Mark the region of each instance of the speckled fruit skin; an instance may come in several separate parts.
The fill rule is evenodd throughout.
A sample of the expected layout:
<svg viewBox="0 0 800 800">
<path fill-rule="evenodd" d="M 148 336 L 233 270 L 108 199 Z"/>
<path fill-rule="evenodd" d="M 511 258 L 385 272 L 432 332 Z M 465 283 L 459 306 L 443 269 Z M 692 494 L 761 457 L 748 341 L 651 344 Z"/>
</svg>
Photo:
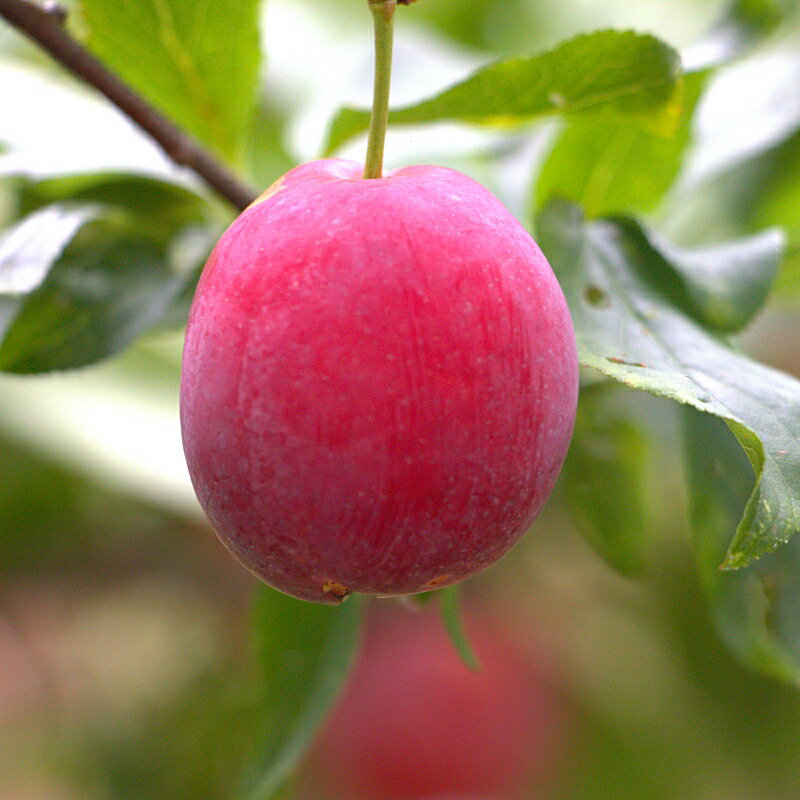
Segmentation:
<svg viewBox="0 0 800 800">
<path fill-rule="evenodd" d="M 566 708 L 551 677 L 551 667 L 526 630 L 526 649 L 496 618 L 469 610 L 465 619 L 471 643 L 480 661 L 481 671 L 470 671 L 460 659 L 446 633 L 436 607 L 416 613 L 399 609 L 369 619 L 363 646 L 343 694 L 317 740 L 300 777 L 300 800 L 380 800 L 457 799 L 528 800 L 549 795 L 559 777 L 568 745 Z"/>
<path fill-rule="evenodd" d="M 362 165 L 338 159 L 308 163 L 290 171 L 230 225 L 208 260 L 195 295 L 186 335 L 181 386 L 181 421 L 186 458 L 197 496 L 223 542 L 252 572 L 277 589 L 306 600 L 334 604 L 351 592 L 396 596 L 452 584 L 492 564 L 520 538 L 549 496 L 564 458 L 574 422 L 577 391 L 577 359 L 573 328 L 564 297 L 546 260 L 527 232 L 490 192 L 459 172 L 434 166 L 408 167 L 374 180 L 361 180 Z"/>
</svg>

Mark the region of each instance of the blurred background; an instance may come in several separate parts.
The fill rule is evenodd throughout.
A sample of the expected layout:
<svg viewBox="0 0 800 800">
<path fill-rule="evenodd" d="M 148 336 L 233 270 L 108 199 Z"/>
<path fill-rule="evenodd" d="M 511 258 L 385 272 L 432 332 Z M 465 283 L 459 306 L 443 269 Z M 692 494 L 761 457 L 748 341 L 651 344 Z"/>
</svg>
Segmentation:
<svg viewBox="0 0 800 800">
<path fill-rule="evenodd" d="M 181 450 L 177 412 L 181 330 L 162 328 L 97 366 L 40 377 L 0 376 L 0 800 L 229 799 L 254 736 L 257 695 L 250 628 L 254 580 L 230 558 L 207 525 L 192 493 Z M 602 402 L 609 421 L 630 415 L 643 422 L 631 443 L 643 466 L 642 494 L 648 521 L 642 577 L 625 578 L 607 566 L 577 531 L 562 487 L 518 548 L 467 586 L 468 603 L 514 623 L 512 637 L 547 674 L 548 730 L 529 745 L 543 750 L 546 767 L 530 776 L 530 797 L 564 800 L 789 800 L 800 797 L 800 696 L 794 688 L 741 667 L 717 638 L 689 550 L 677 412 L 668 403 L 610 388 Z M 754 50 L 716 77 L 698 116 L 693 149 L 679 181 L 651 219 L 678 240 L 694 242 L 747 233 L 775 223 L 800 231 L 800 27 L 791 8 L 787 19 Z M 425 96 L 497 57 L 536 52 L 577 33 L 609 27 L 652 32 L 683 51 L 687 60 L 701 57 L 696 44 L 727 7 L 719 0 L 422 0 L 398 15 L 394 98 L 398 104 Z M 262 13 L 266 60 L 261 85 L 270 145 L 251 155 L 250 171 L 264 187 L 294 163 L 318 156 L 327 123 L 340 104 L 366 104 L 372 90 L 370 17 L 359 0 L 268 0 Z M 103 101 L 86 91 L 0 23 L 0 138 L 28 176 L 80 169 L 81 164 L 189 181 Z M 387 146 L 388 167 L 428 161 L 457 167 L 492 188 L 522 220 L 530 213 L 531 164 L 541 163 L 556 125 L 549 122 L 523 136 L 442 125 L 392 131 Z M 788 288 L 737 342 L 755 356 L 800 377 L 800 319 L 790 271 L 779 278 Z M 25 189 L 0 149 L 0 223 L 15 215 Z M 730 134 L 750 125 L 749 147 Z M 361 139 L 343 154 L 361 158 Z M 338 798 L 317 785 L 317 800 Z"/>
</svg>

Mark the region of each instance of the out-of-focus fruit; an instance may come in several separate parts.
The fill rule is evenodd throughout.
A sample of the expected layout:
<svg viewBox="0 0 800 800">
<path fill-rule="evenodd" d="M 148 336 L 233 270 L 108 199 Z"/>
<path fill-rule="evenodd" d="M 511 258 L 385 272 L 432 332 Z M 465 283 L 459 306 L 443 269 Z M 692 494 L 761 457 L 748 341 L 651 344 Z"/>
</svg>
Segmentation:
<svg viewBox="0 0 800 800">
<path fill-rule="evenodd" d="M 551 788 L 565 744 L 563 705 L 545 669 L 493 619 L 472 614 L 467 619 L 469 634 L 482 668 L 473 672 L 462 663 L 435 611 L 413 612 L 395 610 L 370 622 L 362 652 L 343 695 L 317 743 L 307 765 L 301 796 L 304 800 L 410 800 L 433 798 L 444 800 L 527 800 L 542 796 Z"/>
</svg>

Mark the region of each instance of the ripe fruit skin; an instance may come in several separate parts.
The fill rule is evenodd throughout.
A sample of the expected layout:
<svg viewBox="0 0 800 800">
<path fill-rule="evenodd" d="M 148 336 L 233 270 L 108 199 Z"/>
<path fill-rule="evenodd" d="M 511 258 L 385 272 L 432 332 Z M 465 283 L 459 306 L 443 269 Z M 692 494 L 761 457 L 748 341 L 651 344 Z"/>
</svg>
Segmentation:
<svg viewBox="0 0 800 800">
<path fill-rule="evenodd" d="M 478 673 L 470 670 L 461 662 L 434 607 L 419 613 L 396 610 L 370 620 L 361 652 L 341 698 L 315 744 L 301 780 L 300 800 L 398 800 L 480 798 L 495 800 L 531 800 L 549 792 L 559 771 L 561 755 L 567 745 L 564 706 L 536 654 L 536 662 L 495 619 L 470 613 L 467 617 L 467 630 L 482 667 Z"/>
<path fill-rule="evenodd" d="M 181 387 L 181 418 L 185 453 L 197 496 L 223 542 L 256 575 L 285 593 L 316 602 L 337 603 L 351 591 L 383 595 L 407 594 L 454 583 L 492 564 L 520 538 L 549 496 L 564 458 L 573 426 L 577 393 L 577 361 L 574 334 L 564 297 L 543 255 L 525 230 L 491 193 L 464 175 L 442 167 L 407 167 L 379 180 L 361 180 L 361 165 L 335 159 L 308 163 L 289 172 L 231 225 L 212 253 L 201 277 L 187 327 Z"/>
</svg>

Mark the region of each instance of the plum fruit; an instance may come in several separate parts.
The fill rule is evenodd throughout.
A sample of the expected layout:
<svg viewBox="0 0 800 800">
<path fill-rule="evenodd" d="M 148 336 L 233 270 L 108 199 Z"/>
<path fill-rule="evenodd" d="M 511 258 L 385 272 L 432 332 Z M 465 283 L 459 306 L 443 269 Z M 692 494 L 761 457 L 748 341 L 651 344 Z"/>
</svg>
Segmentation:
<svg viewBox="0 0 800 800">
<path fill-rule="evenodd" d="M 494 617 L 467 606 L 467 630 L 482 668 L 473 672 L 460 660 L 433 606 L 419 613 L 398 609 L 369 618 L 362 649 L 343 694 L 313 748 L 299 776 L 301 800 L 396 800 L 479 798 L 495 800 L 526 800 L 551 794 L 561 772 L 568 746 L 566 706 L 553 680 L 553 667 L 539 645 L 532 645 L 529 634 L 525 646 Z"/>
<path fill-rule="evenodd" d="M 203 270 L 188 322 L 181 382 L 181 420 L 185 454 L 197 496 L 222 541 L 245 566 L 271 586 L 302 599 L 335 605 L 351 592 L 399 596 L 452 584 L 492 564 L 522 536 L 550 494 L 565 456 L 575 417 L 578 377 L 575 337 L 567 305 L 548 263 L 526 230 L 490 192 L 461 173 L 427 165 L 400 169 L 379 179 L 362 180 L 360 164 L 333 158 L 292 169 L 238 217 L 220 239 Z"/>
</svg>

